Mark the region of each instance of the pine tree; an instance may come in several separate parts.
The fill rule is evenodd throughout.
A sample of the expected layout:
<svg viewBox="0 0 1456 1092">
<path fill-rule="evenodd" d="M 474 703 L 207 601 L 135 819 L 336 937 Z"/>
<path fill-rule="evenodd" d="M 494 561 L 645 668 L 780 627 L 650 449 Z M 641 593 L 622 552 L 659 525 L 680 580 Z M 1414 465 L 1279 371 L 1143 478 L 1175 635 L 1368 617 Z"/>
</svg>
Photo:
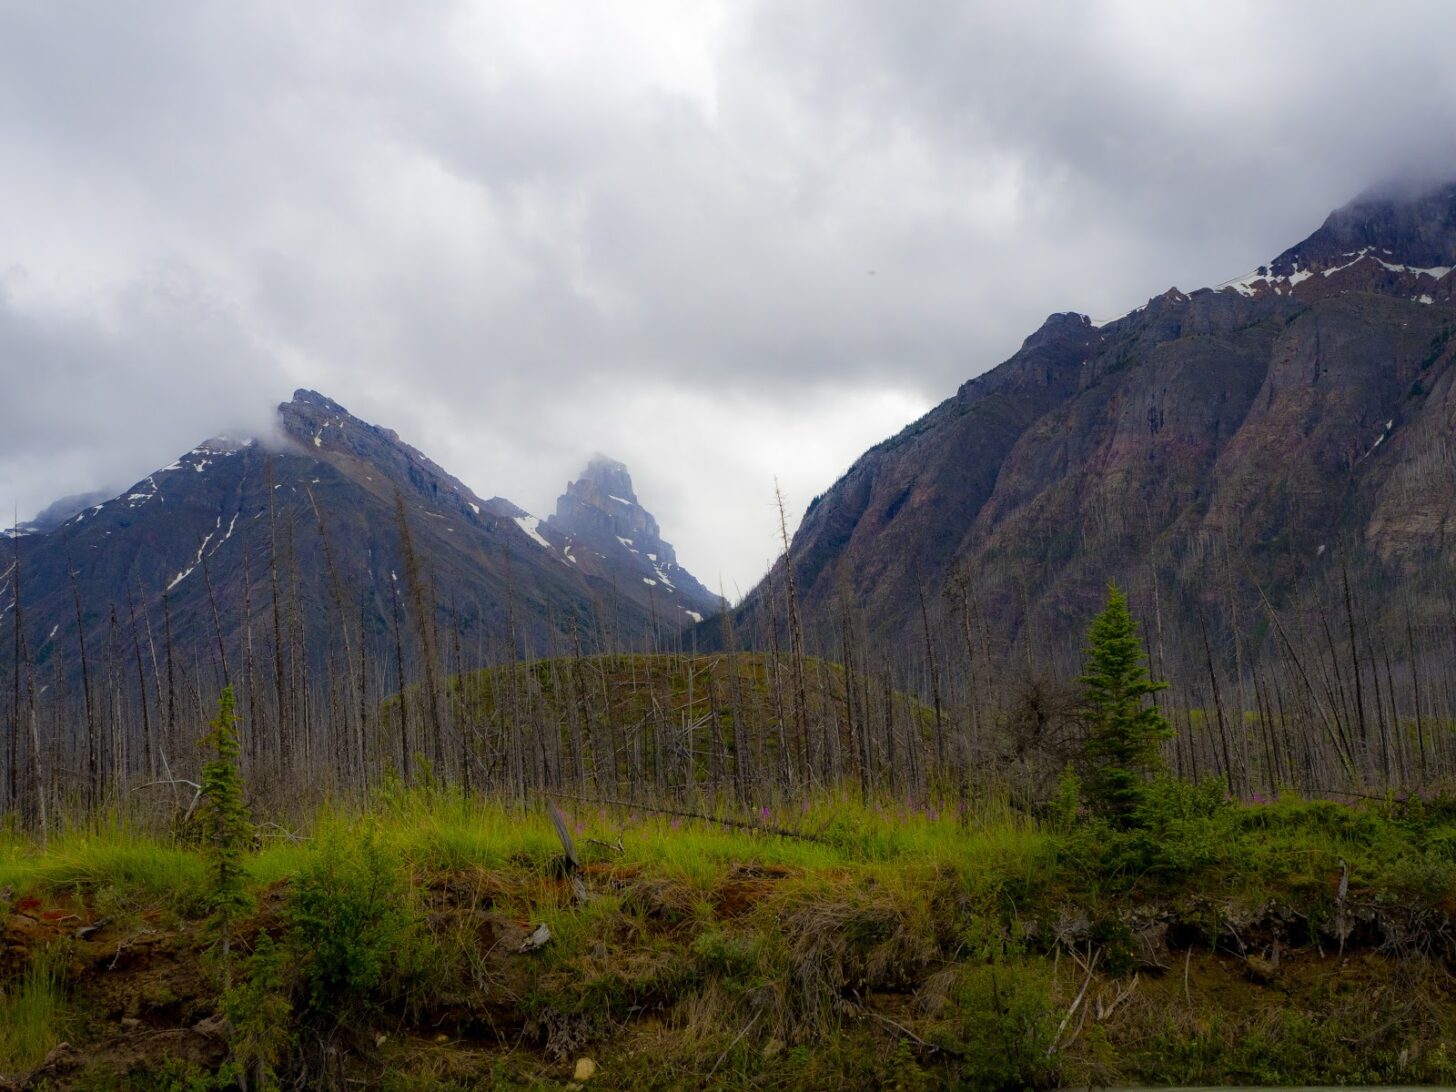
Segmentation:
<svg viewBox="0 0 1456 1092">
<path fill-rule="evenodd" d="M 1085 791 L 1088 806 L 1124 827 L 1132 825 L 1145 792 L 1147 778 L 1162 767 L 1160 743 L 1173 733 L 1164 717 L 1143 699 L 1168 685 L 1151 679 L 1144 662 L 1144 651 L 1124 594 L 1115 583 L 1109 584 L 1106 608 L 1095 617 L 1088 631 L 1082 702 L 1088 729 L 1084 758 L 1087 768 Z"/>
<path fill-rule="evenodd" d="M 203 742 L 214 749 L 214 757 L 204 764 L 202 772 L 202 820 L 205 843 L 212 871 L 212 887 L 209 897 L 209 907 L 219 930 L 225 971 L 229 954 L 231 922 L 249 909 L 242 858 L 251 837 L 251 825 L 243 800 L 242 780 L 239 765 L 240 746 L 237 732 L 233 689 L 228 685 L 220 695 L 217 716 Z"/>
</svg>

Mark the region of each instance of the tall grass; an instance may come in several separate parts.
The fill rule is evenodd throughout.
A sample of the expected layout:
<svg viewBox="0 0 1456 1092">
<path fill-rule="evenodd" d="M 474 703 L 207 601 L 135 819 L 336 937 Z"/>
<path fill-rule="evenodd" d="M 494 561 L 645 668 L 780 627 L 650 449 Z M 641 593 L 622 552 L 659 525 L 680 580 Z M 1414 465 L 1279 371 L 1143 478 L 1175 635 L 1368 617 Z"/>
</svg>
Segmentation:
<svg viewBox="0 0 1456 1092">
<path fill-rule="evenodd" d="M 36 1068 L 60 1039 L 58 1027 L 62 1010 L 61 954 L 55 948 L 47 948 L 33 954 L 25 973 L 11 984 L 0 983 L 0 1073 L 20 1073 Z"/>
<path fill-rule="evenodd" d="M 1402 888 L 1418 875 L 1427 889 L 1456 891 L 1456 804 L 1441 801 L 1367 802 L 1357 806 L 1292 798 L 1252 805 L 1226 801 L 1197 814 L 1183 814 L 1174 800 L 1156 826 L 1143 834 L 1140 859 L 1091 821 L 1047 826 L 993 799 L 980 801 L 966 814 L 905 800 L 865 802 L 841 793 L 726 817 L 755 829 L 636 808 L 563 803 L 578 852 L 584 861 L 640 869 L 705 893 L 735 866 L 752 865 L 790 869 L 807 877 L 849 871 L 889 885 L 914 885 L 927 876 L 955 873 L 972 896 L 1057 887 L 1099 887 L 1110 881 L 1180 883 L 1194 874 L 1244 892 L 1327 875 L 1345 860 L 1353 883 Z M 356 839 L 367 829 L 410 874 L 473 870 L 546 876 L 562 851 L 544 802 L 529 809 L 464 796 L 455 791 L 394 788 L 365 806 L 323 808 L 292 837 L 269 838 L 245 863 L 258 888 L 296 877 L 329 837 Z M 202 906 L 208 880 L 203 859 L 193 848 L 117 822 L 53 838 L 44 852 L 15 835 L 0 840 L 0 890 L 112 889 L 134 903 L 164 904 L 185 915 Z"/>
<path fill-rule="evenodd" d="M 49 890 L 110 887 L 125 891 L 140 900 L 168 904 L 185 913 L 200 906 L 205 897 L 206 867 L 200 855 L 119 823 L 94 832 L 73 832 L 52 840 L 44 852 L 15 840 L 0 848 L 0 888 L 10 887 L 19 893 L 40 887 Z"/>
</svg>

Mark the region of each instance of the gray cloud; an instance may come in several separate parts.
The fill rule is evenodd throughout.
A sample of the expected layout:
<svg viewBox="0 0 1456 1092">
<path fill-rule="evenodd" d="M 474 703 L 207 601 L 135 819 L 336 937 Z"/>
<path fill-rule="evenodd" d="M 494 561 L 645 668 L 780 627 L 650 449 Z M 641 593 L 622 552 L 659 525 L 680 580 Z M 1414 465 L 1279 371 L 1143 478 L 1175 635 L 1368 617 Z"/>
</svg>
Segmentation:
<svg viewBox="0 0 1456 1092">
<path fill-rule="evenodd" d="M 625 459 L 684 562 L 709 582 L 747 588 L 774 547 L 773 476 L 797 512 L 863 449 L 1007 354 L 1052 310 L 1117 314 L 1175 283 L 1187 289 L 1243 273 L 1313 229 L 1328 210 L 1384 176 L 1456 163 L 1456 74 L 1445 61 L 1456 12 L 1446 3 L 972 4 L 814 0 L 793 4 L 648 3 L 594 7 L 563 3 L 237 5 L 0 4 L 0 380 L 0 501 L 32 512 L 60 493 L 128 484 L 209 433 L 259 425 L 295 384 L 316 387 L 399 432 L 484 493 L 502 493 L 541 513 L 593 449 Z"/>
</svg>

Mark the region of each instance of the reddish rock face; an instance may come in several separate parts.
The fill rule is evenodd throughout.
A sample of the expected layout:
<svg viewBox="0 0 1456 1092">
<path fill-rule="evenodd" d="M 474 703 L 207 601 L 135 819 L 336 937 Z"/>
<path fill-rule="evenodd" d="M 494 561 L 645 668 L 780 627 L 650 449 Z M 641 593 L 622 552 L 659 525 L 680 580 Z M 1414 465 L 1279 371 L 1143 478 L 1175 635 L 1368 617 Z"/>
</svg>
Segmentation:
<svg viewBox="0 0 1456 1092">
<path fill-rule="evenodd" d="M 1026 623 L 1036 639 L 1072 651 L 1109 578 L 1129 586 L 1137 606 L 1183 617 L 1228 624 L 1230 614 L 1256 609 L 1260 588 L 1283 603 L 1316 593 L 1340 553 L 1371 598 L 1414 592 L 1450 554 L 1456 526 L 1456 392 L 1456 305 L 1456 185 L 1410 195 L 1367 196 L 1332 214 L 1318 232 L 1245 279 L 1187 294 L 1172 290 L 1119 319 L 1097 326 L 1080 314 L 1054 314 L 1008 361 L 973 380 L 919 421 L 864 454 L 808 511 L 791 547 L 795 581 L 810 628 L 835 633 L 841 596 L 857 606 L 870 632 L 902 641 L 916 639 L 921 588 L 935 605 L 969 592 L 1010 640 Z M 737 621 L 750 626 L 766 614 L 766 587 L 750 595 Z"/>
</svg>

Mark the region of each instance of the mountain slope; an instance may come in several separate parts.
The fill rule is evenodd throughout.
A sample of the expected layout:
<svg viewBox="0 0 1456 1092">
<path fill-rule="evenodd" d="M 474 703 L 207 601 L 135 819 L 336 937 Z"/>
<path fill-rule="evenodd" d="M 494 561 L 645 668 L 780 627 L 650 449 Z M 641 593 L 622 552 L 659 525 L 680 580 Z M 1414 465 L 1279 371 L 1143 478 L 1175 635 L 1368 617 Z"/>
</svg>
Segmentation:
<svg viewBox="0 0 1456 1092">
<path fill-rule="evenodd" d="M 597 557 L 583 565 L 572 538 L 502 499 L 486 501 L 390 430 L 359 420 L 326 396 L 302 390 L 278 409 L 278 435 L 265 438 L 211 439 L 115 498 L 92 505 L 45 533 L 23 533 L 0 548 L 20 556 L 25 638 L 39 678 L 80 670 L 76 599 L 93 673 L 138 648 L 172 647 L 179 658 L 221 674 L 222 657 L 239 674 L 251 639 L 254 660 L 271 665 L 275 646 L 307 650 L 302 659 L 319 668 L 330 654 L 380 658 L 424 656 L 426 644 L 437 643 L 436 657 L 452 664 L 478 664 L 518 655 L 544 655 L 555 649 L 652 646 L 690 620 L 684 608 L 642 585 L 639 567 Z M 13 582 L 0 582 L 0 627 L 13 628 Z"/>
<path fill-rule="evenodd" d="M 1340 557 L 1357 570 L 1361 595 L 1413 592 L 1430 581 L 1433 561 L 1450 561 L 1449 532 L 1456 529 L 1453 491 L 1456 352 L 1456 185 L 1410 195 L 1368 195 L 1333 213 L 1318 231 L 1245 278 L 1186 294 L 1175 289 L 1100 327 L 1081 314 L 1054 314 L 1009 360 L 972 381 L 919 421 L 864 454 L 807 512 L 789 553 L 806 624 L 826 639 L 835 631 L 841 598 L 861 610 L 870 632 L 897 641 L 913 640 L 921 625 L 919 591 L 944 615 L 966 601 L 1008 635 L 1025 637 L 1030 660 L 1040 645 L 1074 655 L 1078 635 L 1111 577 L 1131 586 L 1141 607 L 1169 613 L 1165 621 L 1227 633 L 1257 612 L 1261 591 L 1280 603 L 1319 593 Z M 740 626 L 760 626 L 769 609 L 769 583 L 752 592 L 736 616 Z"/>
</svg>

